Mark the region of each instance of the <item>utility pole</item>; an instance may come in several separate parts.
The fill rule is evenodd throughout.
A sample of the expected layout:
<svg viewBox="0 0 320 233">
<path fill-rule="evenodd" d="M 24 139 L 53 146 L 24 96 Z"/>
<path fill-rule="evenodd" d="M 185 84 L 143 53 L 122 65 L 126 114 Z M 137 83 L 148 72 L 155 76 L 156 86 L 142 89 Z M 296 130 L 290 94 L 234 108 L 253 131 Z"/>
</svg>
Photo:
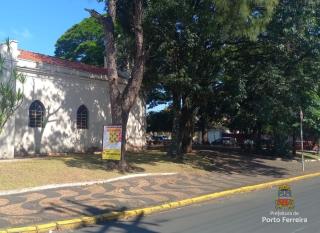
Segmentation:
<svg viewBox="0 0 320 233">
<path fill-rule="evenodd" d="M 320 156 L 320 137 L 318 140 L 318 146 L 317 153 L 318 151 L 318 156 Z"/>
<path fill-rule="evenodd" d="M 304 118 L 302 109 L 300 107 L 300 132 L 301 148 L 301 152 L 302 166 L 303 173 L 305 170 L 305 165 L 304 156 L 303 151 L 304 153 L 303 137 L 303 118 Z"/>
</svg>

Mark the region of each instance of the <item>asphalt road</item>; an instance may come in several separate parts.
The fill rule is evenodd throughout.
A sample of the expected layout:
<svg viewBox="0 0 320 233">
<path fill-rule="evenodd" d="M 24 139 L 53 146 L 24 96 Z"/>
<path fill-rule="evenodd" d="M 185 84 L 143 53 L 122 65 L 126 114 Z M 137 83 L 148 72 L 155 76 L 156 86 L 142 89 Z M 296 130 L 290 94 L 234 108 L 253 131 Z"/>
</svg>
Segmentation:
<svg viewBox="0 0 320 233">
<path fill-rule="evenodd" d="M 295 202 L 295 206 L 296 216 L 283 216 L 288 218 L 283 220 L 281 216 L 270 215 L 270 211 L 275 211 L 275 201 L 277 198 L 277 188 L 237 195 L 230 197 L 200 204 L 143 217 L 143 216 L 127 221 L 119 221 L 111 222 L 101 225 L 89 227 L 74 231 L 80 233 L 100 232 L 117 233 L 176 233 L 180 232 L 187 233 L 253 233 L 257 232 L 262 233 L 296 233 L 300 232 L 307 233 L 320 233 L 320 178 L 313 179 L 291 184 L 292 192 Z M 288 223 L 294 218 L 298 218 L 299 220 L 307 218 L 307 223 Z M 276 221 L 280 220 L 280 223 L 268 223 L 262 221 Z"/>
</svg>

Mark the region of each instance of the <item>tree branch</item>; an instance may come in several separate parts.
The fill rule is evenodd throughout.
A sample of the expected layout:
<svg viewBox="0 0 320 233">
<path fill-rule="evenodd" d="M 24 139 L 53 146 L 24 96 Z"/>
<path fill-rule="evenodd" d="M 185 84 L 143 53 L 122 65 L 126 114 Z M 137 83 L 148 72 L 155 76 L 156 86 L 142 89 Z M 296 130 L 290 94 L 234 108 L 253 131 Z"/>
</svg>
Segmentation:
<svg viewBox="0 0 320 233">
<path fill-rule="evenodd" d="M 133 22 L 135 38 L 135 48 L 134 65 L 131 74 L 131 78 L 128 83 L 123 92 L 123 96 L 124 102 L 122 106 L 122 111 L 129 111 L 133 105 L 138 95 L 140 90 L 144 72 L 145 57 L 143 31 L 142 22 L 143 24 L 143 13 L 144 15 L 142 0 L 134 0 L 134 9 Z"/>
<path fill-rule="evenodd" d="M 103 22 L 104 18 L 104 16 L 99 13 L 95 10 L 93 9 L 89 9 L 85 8 L 85 11 L 89 12 L 90 15 L 101 23 Z"/>
</svg>

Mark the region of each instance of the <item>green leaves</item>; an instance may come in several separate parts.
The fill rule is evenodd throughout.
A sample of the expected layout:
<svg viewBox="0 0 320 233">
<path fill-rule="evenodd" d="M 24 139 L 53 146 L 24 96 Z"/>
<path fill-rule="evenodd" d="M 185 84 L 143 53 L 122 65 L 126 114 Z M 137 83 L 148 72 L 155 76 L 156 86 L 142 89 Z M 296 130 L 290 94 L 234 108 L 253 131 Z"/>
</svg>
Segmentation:
<svg viewBox="0 0 320 233">
<path fill-rule="evenodd" d="M 10 45 L 10 40 L 8 39 L 6 44 L 7 46 L 7 51 L 9 55 L 6 59 L 0 56 L 0 134 L 3 129 L 6 123 L 23 101 L 23 90 L 19 88 L 16 88 L 18 82 L 22 84 L 22 86 L 25 81 L 25 76 L 17 71 L 14 67 L 13 61 L 12 61 Z"/>
<path fill-rule="evenodd" d="M 4 67 L 3 69 L 5 60 L 1 55 L 0 53 L 0 75 L 4 74 L 3 73 L 3 71 Z"/>
<path fill-rule="evenodd" d="M 226 47 L 227 61 L 224 65 L 225 71 L 225 85 L 226 95 L 231 96 L 231 107 L 225 112 L 231 120 L 230 128 L 254 134 L 258 128 L 262 127 L 263 132 L 273 135 L 275 140 L 286 140 L 297 128 L 299 120 L 298 114 L 300 106 L 305 113 L 305 120 L 306 134 L 319 135 L 319 90 L 320 83 L 319 74 L 319 55 L 320 37 L 318 33 L 320 26 L 319 1 L 281 0 L 266 31 L 259 35 L 258 40 L 251 42 L 247 41 Z M 282 141 L 275 144 L 281 146 Z"/>
<path fill-rule="evenodd" d="M 104 43 L 103 28 L 95 19 L 91 18 L 87 18 L 78 24 L 77 24 L 72 27 L 60 37 L 56 43 L 55 47 L 55 55 L 64 59 L 83 62 L 83 63 L 100 66 L 104 66 Z"/>
</svg>

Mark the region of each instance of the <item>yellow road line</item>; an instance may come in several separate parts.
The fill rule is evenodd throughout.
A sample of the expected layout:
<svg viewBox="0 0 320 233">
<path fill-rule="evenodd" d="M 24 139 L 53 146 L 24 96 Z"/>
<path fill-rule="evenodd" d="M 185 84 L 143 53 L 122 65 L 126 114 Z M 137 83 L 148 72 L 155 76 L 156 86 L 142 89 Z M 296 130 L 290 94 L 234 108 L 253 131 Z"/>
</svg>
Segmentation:
<svg viewBox="0 0 320 233">
<path fill-rule="evenodd" d="M 277 180 L 269 182 L 254 185 L 246 186 L 238 188 L 204 195 L 179 201 L 172 202 L 156 206 L 148 207 L 139 209 L 124 211 L 116 212 L 116 211 L 104 214 L 87 217 L 79 217 L 79 218 L 63 220 L 49 223 L 23 227 L 13 228 L 9 228 L 4 230 L 0 230 L 0 233 L 28 233 L 47 232 L 51 230 L 57 230 L 76 229 L 81 227 L 86 226 L 105 221 L 130 218 L 136 216 L 142 215 L 146 215 L 167 210 L 185 206 L 192 204 L 232 195 L 234 194 L 247 192 L 264 189 L 297 181 L 316 177 L 320 176 L 320 172 L 316 172 L 318 173 L 314 173 L 295 177 Z"/>
</svg>

